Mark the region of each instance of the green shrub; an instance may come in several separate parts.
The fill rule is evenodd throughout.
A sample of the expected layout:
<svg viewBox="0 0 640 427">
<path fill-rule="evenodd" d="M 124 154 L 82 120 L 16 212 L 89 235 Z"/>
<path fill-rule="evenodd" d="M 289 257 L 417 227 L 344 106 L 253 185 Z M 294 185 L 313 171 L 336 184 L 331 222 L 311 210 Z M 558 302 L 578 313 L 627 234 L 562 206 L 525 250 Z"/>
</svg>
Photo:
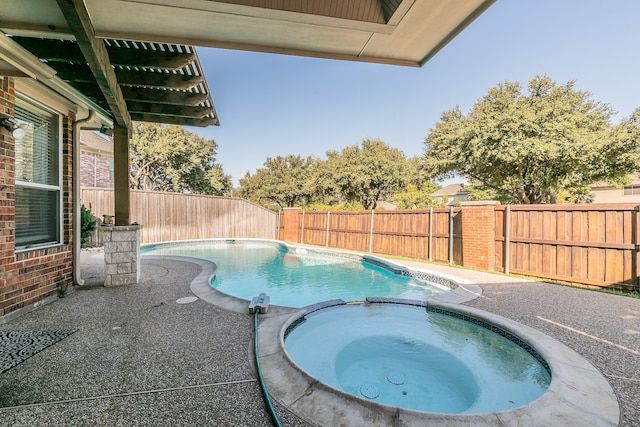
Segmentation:
<svg viewBox="0 0 640 427">
<path fill-rule="evenodd" d="M 85 247 L 87 241 L 91 236 L 96 229 L 97 225 L 97 221 L 93 216 L 90 210 L 83 205 L 81 207 L 81 246 Z"/>
</svg>

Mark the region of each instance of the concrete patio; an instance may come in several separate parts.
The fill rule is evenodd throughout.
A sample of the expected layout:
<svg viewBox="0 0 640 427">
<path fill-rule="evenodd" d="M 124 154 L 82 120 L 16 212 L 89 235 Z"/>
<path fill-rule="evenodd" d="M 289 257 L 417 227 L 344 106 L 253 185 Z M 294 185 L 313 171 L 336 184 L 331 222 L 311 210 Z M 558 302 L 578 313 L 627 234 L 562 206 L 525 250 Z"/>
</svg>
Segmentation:
<svg viewBox="0 0 640 427">
<path fill-rule="evenodd" d="M 56 425 L 167 425 L 272 426 L 253 367 L 253 316 L 227 310 L 199 299 L 190 303 L 177 303 L 181 298 L 191 296 L 190 283 L 200 272 L 199 265 L 175 260 L 143 259 L 140 284 L 123 287 L 103 288 L 103 262 L 99 253 L 85 252 L 82 256 L 84 285 L 61 299 L 0 325 L 0 330 L 48 330 L 79 329 L 75 333 L 0 374 L 0 425 L 23 426 Z M 594 365 L 607 379 L 617 395 L 621 411 L 620 426 L 636 426 L 640 418 L 640 299 L 630 298 L 432 264 L 404 263 L 410 266 L 439 271 L 472 280 L 484 288 L 483 295 L 467 305 L 492 312 L 540 330 L 572 348 Z M 284 426 L 310 425 L 275 402 L 275 410 Z"/>
</svg>

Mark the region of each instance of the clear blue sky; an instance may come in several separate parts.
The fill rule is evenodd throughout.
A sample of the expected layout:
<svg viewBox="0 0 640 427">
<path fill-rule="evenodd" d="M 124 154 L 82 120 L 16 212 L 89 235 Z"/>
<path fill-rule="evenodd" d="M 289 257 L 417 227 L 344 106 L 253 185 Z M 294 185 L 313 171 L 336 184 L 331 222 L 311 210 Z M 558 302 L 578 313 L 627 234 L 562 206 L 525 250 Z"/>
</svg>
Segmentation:
<svg viewBox="0 0 640 427">
<path fill-rule="evenodd" d="M 218 159 L 226 173 L 233 176 L 235 184 L 248 171 L 253 174 L 270 157 L 291 154 L 324 158 L 326 151 L 360 143 L 364 138 L 377 138 L 411 156 L 423 154 L 424 139 L 444 111 L 459 105 L 465 114 L 491 87 L 505 80 L 517 81 L 525 85 L 535 74 L 546 74 L 560 84 L 575 79 L 577 89 L 590 92 L 595 100 L 609 104 L 618 113 L 613 122 L 630 115 L 640 104 L 640 0 L 499 0 L 422 68 L 413 68 L 214 49 L 199 48 L 198 52 L 221 123 L 219 127 L 189 129 L 218 143 Z"/>
</svg>

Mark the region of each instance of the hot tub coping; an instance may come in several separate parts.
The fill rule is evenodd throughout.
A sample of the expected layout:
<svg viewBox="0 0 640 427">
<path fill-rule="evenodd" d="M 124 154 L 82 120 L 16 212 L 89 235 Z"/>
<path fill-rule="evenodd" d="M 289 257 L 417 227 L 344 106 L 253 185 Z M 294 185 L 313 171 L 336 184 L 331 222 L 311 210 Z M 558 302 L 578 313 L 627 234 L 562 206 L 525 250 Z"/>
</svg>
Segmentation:
<svg viewBox="0 0 640 427">
<path fill-rule="evenodd" d="M 266 384 L 273 399 L 308 422 L 315 425 L 356 425 L 364 423 L 368 425 L 425 425 L 470 426 L 519 425 L 545 426 L 550 425 L 585 425 L 616 426 L 619 421 L 619 405 L 610 385 L 594 366 L 573 350 L 542 332 L 492 313 L 469 307 L 427 300 L 426 306 L 471 317 L 496 326 L 520 338 L 532 346 L 547 362 L 552 375 L 548 390 L 539 398 L 528 404 L 510 410 L 492 413 L 464 414 L 446 414 L 422 412 L 375 403 L 349 394 L 317 381 L 291 361 L 284 348 L 284 336 L 287 329 L 292 323 L 309 312 L 305 307 L 293 313 L 265 319 L 260 326 L 258 348 Z"/>
</svg>

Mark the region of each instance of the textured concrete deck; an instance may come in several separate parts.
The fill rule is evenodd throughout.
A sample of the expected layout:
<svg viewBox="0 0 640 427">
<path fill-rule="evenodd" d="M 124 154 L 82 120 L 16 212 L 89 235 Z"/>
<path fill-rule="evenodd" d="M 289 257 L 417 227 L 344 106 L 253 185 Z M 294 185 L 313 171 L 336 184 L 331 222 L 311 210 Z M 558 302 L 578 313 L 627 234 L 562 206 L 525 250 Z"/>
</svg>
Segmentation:
<svg viewBox="0 0 640 427">
<path fill-rule="evenodd" d="M 177 304 L 178 299 L 191 296 L 190 283 L 201 269 L 193 263 L 161 260 L 142 260 L 142 276 L 139 284 L 122 287 L 103 288 L 103 260 L 93 254 L 84 254 L 82 261 L 85 286 L 54 302 L 0 326 L 1 330 L 49 330 L 79 328 L 77 332 L 0 375 L 0 426 L 96 426 L 100 425 L 139 426 L 272 426 L 252 367 L 253 317 L 226 310 L 200 300 L 187 304 Z M 306 425 L 291 414 L 279 410 L 283 425 Z"/>
<path fill-rule="evenodd" d="M 140 284 L 109 289 L 102 286 L 102 260 L 95 254 L 83 254 L 83 273 L 85 286 L 56 301 L 1 325 L 0 330 L 44 330 L 79 328 L 77 332 L 0 375 L 0 425 L 24 426 L 53 425 L 174 425 L 271 426 L 252 365 L 253 316 L 225 309 L 201 300 L 181 305 L 176 300 L 193 295 L 189 284 L 200 273 L 200 265 L 174 260 L 142 259 L 142 275 Z M 484 291 L 481 297 L 465 304 L 492 312 L 542 331 L 572 348 L 597 368 L 608 380 L 618 397 L 622 426 L 637 426 L 640 421 L 640 300 L 443 266 L 408 263 L 412 266 L 459 276 L 481 285 Z M 309 425 L 276 403 L 276 410 L 284 426 Z"/>
</svg>

